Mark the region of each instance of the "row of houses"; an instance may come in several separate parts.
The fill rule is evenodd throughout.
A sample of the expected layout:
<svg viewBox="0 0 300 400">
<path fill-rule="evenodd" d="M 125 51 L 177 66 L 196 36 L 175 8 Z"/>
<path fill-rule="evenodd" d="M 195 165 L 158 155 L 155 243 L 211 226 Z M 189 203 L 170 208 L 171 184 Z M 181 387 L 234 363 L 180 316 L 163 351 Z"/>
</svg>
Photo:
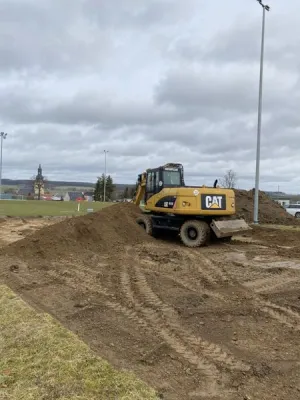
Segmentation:
<svg viewBox="0 0 300 400">
<path fill-rule="evenodd" d="M 283 206 L 287 206 L 291 204 L 300 204 L 300 195 L 288 194 L 281 192 L 266 192 L 267 195 L 274 201 L 275 201 Z"/>
<path fill-rule="evenodd" d="M 64 201 L 76 201 L 80 199 L 87 201 L 93 201 L 93 191 L 86 192 L 78 191 L 69 191 L 63 194 L 59 193 L 53 195 L 51 194 L 47 194 L 41 195 L 41 200 L 49 200 Z M 5 193 L 1 194 L 1 199 L 8 200 L 15 200 L 32 199 L 38 196 L 34 195 L 29 191 L 23 188 L 14 193 Z"/>
</svg>

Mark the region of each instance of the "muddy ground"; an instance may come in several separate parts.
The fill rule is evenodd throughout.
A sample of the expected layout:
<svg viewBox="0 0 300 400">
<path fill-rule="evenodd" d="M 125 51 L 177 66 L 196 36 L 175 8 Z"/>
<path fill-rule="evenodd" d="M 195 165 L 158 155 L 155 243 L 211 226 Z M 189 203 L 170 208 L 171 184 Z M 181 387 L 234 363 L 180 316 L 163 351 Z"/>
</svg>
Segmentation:
<svg viewBox="0 0 300 400">
<path fill-rule="evenodd" d="M 298 248 L 300 232 L 256 229 L 247 237 L 242 237 L 230 244 L 214 244 L 204 248 L 192 250 L 182 246 L 178 240 L 141 240 L 132 243 L 119 241 L 115 251 L 108 252 L 103 246 L 98 249 L 93 242 L 78 251 L 66 252 L 57 251 L 56 256 L 48 257 L 46 249 L 22 253 L 15 247 L 7 247 L 8 243 L 19 241 L 21 250 L 38 244 L 38 230 L 44 224 L 52 224 L 51 220 L 9 220 L 1 222 L 0 280 L 6 283 L 30 303 L 39 309 L 50 313 L 89 344 L 97 353 L 119 368 L 130 369 L 157 390 L 160 398 L 172 400 L 199 399 L 239 400 L 252 399 L 266 400 L 275 399 L 287 400 L 300 398 L 300 252 Z M 52 235 L 61 231 L 62 226 L 51 225 Z"/>
</svg>

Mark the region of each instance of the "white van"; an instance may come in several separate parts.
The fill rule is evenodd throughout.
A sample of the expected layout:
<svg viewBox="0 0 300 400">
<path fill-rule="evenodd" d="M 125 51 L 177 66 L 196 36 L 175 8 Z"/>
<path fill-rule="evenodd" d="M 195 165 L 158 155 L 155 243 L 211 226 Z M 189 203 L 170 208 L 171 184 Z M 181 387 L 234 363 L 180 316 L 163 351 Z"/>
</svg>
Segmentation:
<svg viewBox="0 0 300 400">
<path fill-rule="evenodd" d="M 300 204 L 290 204 L 285 207 L 287 212 L 297 218 L 300 218 Z"/>
</svg>

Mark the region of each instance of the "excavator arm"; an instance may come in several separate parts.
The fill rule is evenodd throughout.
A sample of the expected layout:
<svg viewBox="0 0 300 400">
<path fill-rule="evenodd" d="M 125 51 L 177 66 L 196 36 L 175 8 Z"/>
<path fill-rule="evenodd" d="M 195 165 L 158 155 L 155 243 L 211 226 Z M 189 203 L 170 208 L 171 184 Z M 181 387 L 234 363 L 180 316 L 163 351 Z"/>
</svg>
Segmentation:
<svg viewBox="0 0 300 400">
<path fill-rule="evenodd" d="M 133 199 L 133 203 L 139 206 L 141 201 L 142 200 L 143 200 L 145 196 L 146 180 L 146 173 L 143 173 L 138 176 L 137 186 L 136 187 L 136 191 Z"/>
</svg>

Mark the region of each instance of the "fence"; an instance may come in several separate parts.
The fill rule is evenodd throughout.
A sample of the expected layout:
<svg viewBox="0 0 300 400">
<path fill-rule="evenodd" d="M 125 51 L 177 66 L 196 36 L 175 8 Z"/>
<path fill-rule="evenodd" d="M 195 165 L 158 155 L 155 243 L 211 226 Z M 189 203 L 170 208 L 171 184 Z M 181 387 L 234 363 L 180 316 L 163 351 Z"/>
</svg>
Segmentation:
<svg viewBox="0 0 300 400">
<path fill-rule="evenodd" d="M 2 193 L 0 196 L 0 200 L 25 200 L 26 198 L 26 196 L 20 195 L 15 195 Z"/>
</svg>

